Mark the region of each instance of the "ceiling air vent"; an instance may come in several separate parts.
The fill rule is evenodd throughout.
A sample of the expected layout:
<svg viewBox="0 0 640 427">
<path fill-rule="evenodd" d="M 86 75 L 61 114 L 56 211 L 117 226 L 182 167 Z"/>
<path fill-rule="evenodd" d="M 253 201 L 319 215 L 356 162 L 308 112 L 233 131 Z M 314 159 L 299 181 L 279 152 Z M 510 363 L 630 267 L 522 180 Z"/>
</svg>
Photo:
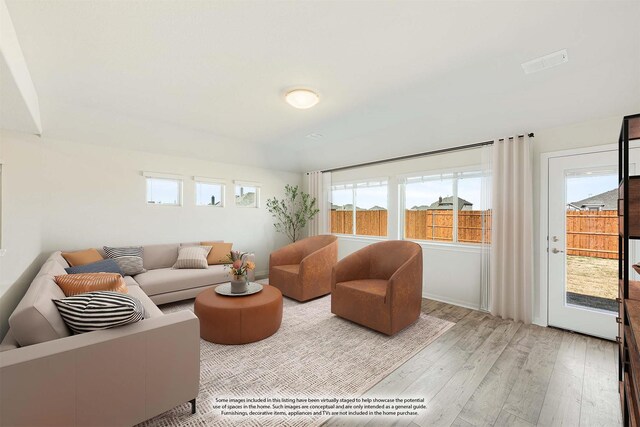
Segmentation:
<svg viewBox="0 0 640 427">
<path fill-rule="evenodd" d="M 525 73 L 525 74 L 529 74 L 547 69 L 568 62 L 568 56 L 567 51 L 568 50 L 564 49 L 529 61 L 522 64 L 521 65 Z"/>
</svg>

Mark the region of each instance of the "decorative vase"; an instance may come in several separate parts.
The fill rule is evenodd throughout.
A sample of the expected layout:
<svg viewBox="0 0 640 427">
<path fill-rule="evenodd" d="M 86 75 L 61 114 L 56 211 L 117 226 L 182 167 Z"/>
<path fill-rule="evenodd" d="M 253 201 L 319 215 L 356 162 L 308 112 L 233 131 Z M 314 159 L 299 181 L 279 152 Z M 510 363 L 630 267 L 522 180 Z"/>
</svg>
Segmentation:
<svg viewBox="0 0 640 427">
<path fill-rule="evenodd" d="M 238 294 L 247 292 L 247 279 L 246 275 L 233 275 L 233 277 L 230 283 L 231 283 L 231 293 Z"/>
</svg>

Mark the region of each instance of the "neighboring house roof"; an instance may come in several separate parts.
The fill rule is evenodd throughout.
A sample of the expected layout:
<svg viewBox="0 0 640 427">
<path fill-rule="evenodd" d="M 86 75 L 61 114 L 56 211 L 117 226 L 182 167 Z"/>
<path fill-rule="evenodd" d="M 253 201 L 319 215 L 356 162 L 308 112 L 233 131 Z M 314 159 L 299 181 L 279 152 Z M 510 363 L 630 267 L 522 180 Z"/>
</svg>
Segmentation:
<svg viewBox="0 0 640 427">
<path fill-rule="evenodd" d="M 599 207 L 603 210 L 617 210 L 618 190 L 614 189 L 609 191 L 592 196 L 585 199 L 569 203 L 568 205 L 575 208 L 580 210 L 585 209 L 591 207 Z"/>
<path fill-rule="evenodd" d="M 236 205 L 241 206 L 253 206 L 255 203 L 255 193 L 253 192 L 249 192 L 242 195 L 236 195 Z"/>
<path fill-rule="evenodd" d="M 430 205 L 413 206 L 410 210 L 453 210 L 453 205 L 454 203 L 452 195 L 447 197 L 440 197 L 438 201 L 435 202 Z M 458 198 L 458 210 L 471 210 L 473 205 L 472 203 L 462 198 Z"/>
<path fill-rule="evenodd" d="M 331 206 L 331 210 L 342 211 L 350 211 L 353 209 L 353 205 L 349 204 L 343 205 L 344 206 L 332 204 Z M 356 208 L 357 211 L 363 211 L 368 210 L 370 211 L 387 210 L 386 208 L 376 205 L 374 205 L 374 206 L 368 209 L 357 207 Z"/>
</svg>

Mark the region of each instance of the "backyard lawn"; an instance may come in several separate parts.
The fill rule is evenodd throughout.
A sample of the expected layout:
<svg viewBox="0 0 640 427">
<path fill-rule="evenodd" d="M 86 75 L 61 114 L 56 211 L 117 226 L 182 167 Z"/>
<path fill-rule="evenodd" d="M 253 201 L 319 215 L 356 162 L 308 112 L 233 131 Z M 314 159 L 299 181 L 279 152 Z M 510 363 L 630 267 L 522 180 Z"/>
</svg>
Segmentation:
<svg viewBox="0 0 640 427">
<path fill-rule="evenodd" d="M 567 256 L 567 291 L 579 294 L 594 296 L 602 298 L 616 300 L 618 289 L 617 285 L 618 279 L 618 260 L 591 257 L 573 256 Z"/>
</svg>

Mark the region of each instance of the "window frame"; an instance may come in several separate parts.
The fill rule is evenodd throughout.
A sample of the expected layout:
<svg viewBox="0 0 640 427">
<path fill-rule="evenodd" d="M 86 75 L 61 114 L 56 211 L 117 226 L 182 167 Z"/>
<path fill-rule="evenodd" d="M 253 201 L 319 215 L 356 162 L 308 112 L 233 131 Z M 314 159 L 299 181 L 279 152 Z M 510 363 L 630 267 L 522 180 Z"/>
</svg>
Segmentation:
<svg viewBox="0 0 640 427">
<path fill-rule="evenodd" d="M 211 178 L 205 177 L 195 176 L 193 177 L 194 185 L 194 202 L 196 207 L 213 208 L 224 208 L 226 205 L 226 182 L 222 179 Z M 203 204 L 198 203 L 198 184 L 211 185 L 218 185 L 220 188 L 220 201 L 219 205 Z"/>
<path fill-rule="evenodd" d="M 447 246 L 479 247 L 484 243 L 462 242 L 458 241 L 458 210 L 453 208 L 452 241 L 416 239 L 409 238 L 405 235 L 406 219 L 406 185 L 409 184 L 408 180 L 414 178 L 424 178 L 451 175 L 452 185 L 452 196 L 455 202 L 458 198 L 458 182 L 461 177 L 466 174 L 473 173 L 473 176 L 467 176 L 467 178 L 484 178 L 485 174 L 481 165 L 468 166 L 429 171 L 423 171 L 398 175 L 399 185 L 399 221 L 400 225 L 399 230 L 399 237 L 403 240 L 412 241 L 421 244 Z M 430 180 L 422 180 L 413 182 L 427 182 Z"/>
<path fill-rule="evenodd" d="M 387 205 L 389 207 L 389 195 L 390 177 L 377 177 L 375 178 L 365 179 L 345 181 L 336 182 L 331 184 L 329 191 L 331 198 L 330 205 L 333 205 L 333 192 L 336 187 L 345 187 L 341 189 L 347 190 L 349 186 L 352 192 L 352 233 L 335 233 L 331 231 L 331 224 L 329 224 L 329 230 L 330 234 L 338 236 L 353 237 L 368 239 L 372 239 L 389 240 L 389 223 L 387 222 L 387 225 L 386 236 L 380 236 L 357 234 L 357 197 L 356 192 L 359 184 L 367 184 L 366 186 L 362 186 L 359 188 L 386 187 Z M 389 220 L 389 210 L 387 206 L 387 220 Z M 379 185 L 370 185 L 368 184 L 379 183 Z"/>
<path fill-rule="evenodd" d="M 257 209 L 260 208 L 261 190 L 261 184 L 257 182 L 244 181 L 234 180 L 234 186 L 233 197 L 234 207 L 239 208 Z M 237 202 L 236 193 L 236 189 L 239 187 L 248 187 L 255 188 L 255 205 L 239 205 Z"/>
<path fill-rule="evenodd" d="M 182 176 L 178 175 L 168 174 L 149 172 L 144 172 L 142 174 L 145 178 L 145 205 L 150 206 L 158 206 L 179 207 L 183 207 L 184 197 L 184 180 Z M 154 203 L 150 202 L 148 197 L 149 185 L 150 180 L 157 180 L 172 181 L 177 182 L 178 186 L 178 203 Z"/>
</svg>

